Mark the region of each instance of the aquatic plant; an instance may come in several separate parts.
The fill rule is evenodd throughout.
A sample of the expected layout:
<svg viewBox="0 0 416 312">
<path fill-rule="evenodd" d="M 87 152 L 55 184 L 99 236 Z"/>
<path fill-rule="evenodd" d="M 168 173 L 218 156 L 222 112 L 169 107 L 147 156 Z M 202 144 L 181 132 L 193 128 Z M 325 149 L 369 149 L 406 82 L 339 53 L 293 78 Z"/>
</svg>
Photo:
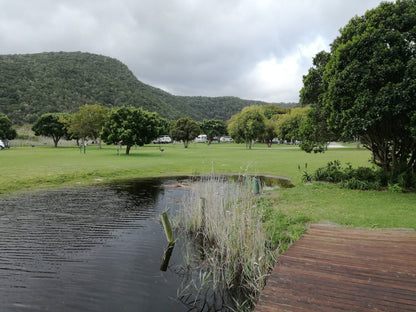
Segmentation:
<svg viewBox="0 0 416 312">
<path fill-rule="evenodd" d="M 288 240 L 291 241 L 290 234 L 283 235 L 275 232 L 281 230 L 276 224 L 269 201 L 253 194 L 253 179 L 248 176 L 243 178 L 241 183 L 235 183 L 224 178 L 212 175 L 206 179 L 192 184 L 190 194 L 184 199 L 182 207 L 178 212 L 175 221 L 176 228 L 187 233 L 199 246 L 201 256 L 199 260 L 201 268 L 210 272 L 212 280 L 211 284 L 213 288 L 225 288 L 233 295 L 233 299 L 241 303 L 248 300 L 251 306 L 255 303 L 276 260 L 281 245 L 288 246 Z"/>
</svg>

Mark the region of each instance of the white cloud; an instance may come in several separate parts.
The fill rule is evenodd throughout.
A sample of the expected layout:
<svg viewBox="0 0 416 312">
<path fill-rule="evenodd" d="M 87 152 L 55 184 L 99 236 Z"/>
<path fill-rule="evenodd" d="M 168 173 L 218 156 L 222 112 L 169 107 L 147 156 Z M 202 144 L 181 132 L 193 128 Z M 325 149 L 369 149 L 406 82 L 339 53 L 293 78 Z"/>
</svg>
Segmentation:
<svg viewBox="0 0 416 312">
<path fill-rule="evenodd" d="M 250 94 L 250 97 L 275 102 L 298 102 L 298 93 L 302 86 L 302 78 L 305 68 L 303 65 L 306 63 L 311 63 L 312 58 L 319 52 L 323 50 L 328 50 L 328 43 L 325 43 L 322 37 L 318 36 L 314 41 L 308 44 L 299 44 L 294 52 L 290 53 L 283 57 L 279 58 L 275 56 L 270 56 L 269 58 L 259 61 L 254 68 L 245 78 L 248 90 L 253 90 L 256 92 Z"/>
<path fill-rule="evenodd" d="M 161 86 L 175 94 L 188 95 L 207 95 L 211 96 L 230 95 L 244 98 L 274 101 L 297 101 L 302 78 L 312 64 L 312 57 L 323 49 L 328 50 L 328 45 L 338 34 L 338 29 L 343 26 L 356 14 L 361 15 L 367 10 L 377 6 L 381 0 L 263 0 L 259 1 L 247 0 L 172 0 L 168 1 L 154 0 L 150 1 L 144 0 L 0 0 L 0 54 L 29 53 L 49 51 L 83 51 L 101 54 L 116 58 L 125 63 L 141 81 L 156 86 Z"/>
</svg>

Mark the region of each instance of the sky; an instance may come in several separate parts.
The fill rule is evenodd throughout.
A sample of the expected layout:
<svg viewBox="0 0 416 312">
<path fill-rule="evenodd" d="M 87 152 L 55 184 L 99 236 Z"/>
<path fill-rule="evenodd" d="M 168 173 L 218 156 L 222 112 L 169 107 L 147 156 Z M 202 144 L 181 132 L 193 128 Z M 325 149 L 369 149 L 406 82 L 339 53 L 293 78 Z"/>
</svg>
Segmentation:
<svg viewBox="0 0 416 312">
<path fill-rule="evenodd" d="M 329 51 L 329 46 L 339 34 L 339 29 L 346 25 L 351 18 L 379 5 L 381 0 L 0 0 L 0 54 L 19 54 L 61 51 L 79 51 L 99 54 L 115 58 L 123 62 L 140 81 L 162 89 L 175 95 L 228 96 L 271 102 L 298 102 L 303 77 L 311 66 L 314 55 L 323 50 Z"/>
</svg>

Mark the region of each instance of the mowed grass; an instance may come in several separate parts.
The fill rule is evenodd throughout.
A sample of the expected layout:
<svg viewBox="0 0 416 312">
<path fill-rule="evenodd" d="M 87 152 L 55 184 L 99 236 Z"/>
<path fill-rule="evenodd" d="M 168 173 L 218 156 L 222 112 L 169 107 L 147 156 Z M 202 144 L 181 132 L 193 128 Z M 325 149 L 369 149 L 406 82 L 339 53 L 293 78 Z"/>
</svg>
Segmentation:
<svg viewBox="0 0 416 312">
<path fill-rule="evenodd" d="M 88 146 L 85 154 L 80 152 L 78 147 L 25 147 L 13 148 L 0 152 L 0 193 L 6 193 L 28 189 L 59 186 L 63 184 L 67 185 L 86 184 L 102 179 L 106 181 L 117 178 L 124 178 L 199 174 L 215 172 L 220 173 L 247 173 L 277 175 L 292 179 L 296 183 L 300 182 L 301 173 L 298 168 L 312 170 L 324 165 L 330 160 L 337 159 L 350 162 L 354 165 L 368 165 L 369 153 L 364 150 L 346 149 L 330 150 L 326 153 L 318 155 L 305 153 L 296 148 L 268 149 L 263 145 L 258 145 L 252 150 L 245 149 L 244 145 L 232 144 L 191 144 L 187 150 L 180 144 L 161 145 L 163 152 L 159 151 L 159 146 L 149 145 L 144 147 L 132 148 L 130 155 L 125 155 L 124 148 L 118 156 L 115 146 L 105 146 L 100 150 L 95 146 Z"/>
<path fill-rule="evenodd" d="M 258 144 L 251 150 L 246 149 L 244 145 L 234 144 L 191 144 L 187 150 L 180 144 L 161 145 L 164 152 L 160 152 L 158 145 L 149 145 L 131 149 L 130 155 L 124 155 L 124 148 L 118 156 L 115 146 L 105 146 L 100 150 L 95 146 L 88 146 L 86 154 L 80 152 L 77 147 L 21 147 L 0 151 L 0 194 L 7 194 L 19 191 L 65 186 L 85 185 L 110 182 L 116 179 L 162 176 L 188 175 L 210 173 L 248 173 L 280 176 L 292 179 L 296 187 L 290 189 L 273 191 L 268 194 L 276 198 L 277 208 L 293 216 L 303 214 L 315 222 L 329 221 L 351 226 L 376 227 L 416 227 L 416 193 L 394 193 L 386 191 L 376 192 L 343 190 L 336 187 L 319 183 L 308 186 L 301 183 L 301 177 L 304 170 L 312 171 L 332 160 L 340 160 L 342 164 L 350 163 L 354 166 L 370 166 L 370 153 L 364 149 L 348 148 L 330 149 L 324 154 L 308 154 L 296 148 L 282 146 L 269 149 L 264 145 Z"/>
<path fill-rule="evenodd" d="M 333 184 L 313 183 L 314 184 L 299 185 L 291 189 L 279 190 L 276 202 L 276 206 L 284 213 L 294 217 L 301 216 L 305 216 L 313 223 L 336 223 L 344 226 L 353 227 L 376 228 L 411 228 L 416 229 L 416 193 L 396 193 L 388 191 L 366 191 L 342 189 Z"/>
</svg>

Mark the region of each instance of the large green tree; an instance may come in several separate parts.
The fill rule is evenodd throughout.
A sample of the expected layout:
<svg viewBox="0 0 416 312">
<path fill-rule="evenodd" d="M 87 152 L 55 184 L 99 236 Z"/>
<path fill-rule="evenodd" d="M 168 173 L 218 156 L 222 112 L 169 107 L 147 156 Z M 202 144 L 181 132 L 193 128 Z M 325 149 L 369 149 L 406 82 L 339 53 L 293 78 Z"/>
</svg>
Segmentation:
<svg viewBox="0 0 416 312">
<path fill-rule="evenodd" d="M 327 113 L 321 106 L 323 96 L 325 89 L 325 85 L 323 79 L 326 66 L 330 59 L 331 54 L 321 50 L 313 59 L 313 66 L 309 69 L 308 74 L 303 76 L 303 87 L 300 92 L 300 103 L 303 107 L 312 105 L 302 130 L 302 142 L 300 148 L 307 152 L 321 152 L 325 150 L 328 143 L 337 137 L 328 129 L 328 125 L 326 121 Z"/>
<path fill-rule="evenodd" d="M 200 125 L 200 127 L 205 135 L 206 133 L 209 144 L 213 139 L 215 137 L 219 137 L 227 134 L 227 127 L 224 121 L 220 120 L 211 119 L 209 120 L 204 120 Z"/>
<path fill-rule="evenodd" d="M 12 127 L 12 123 L 11 121 L 5 114 L 1 113 L 0 114 L 0 139 L 5 140 L 10 140 L 14 139 L 17 135 L 16 130 Z"/>
<path fill-rule="evenodd" d="M 80 107 L 78 112 L 72 115 L 69 121 L 68 126 L 68 133 L 73 135 L 74 137 L 81 138 L 84 140 L 88 138 L 98 141 L 98 147 L 101 148 L 101 141 L 100 136 L 102 129 L 104 125 L 107 121 L 109 116 L 109 109 L 105 107 L 98 105 L 89 105 L 87 104 Z"/>
<path fill-rule="evenodd" d="M 263 142 L 267 144 L 270 148 L 273 142 L 273 139 L 277 137 L 276 129 L 276 125 L 279 119 L 289 113 L 291 109 L 289 108 L 285 108 L 279 107 L 275 105 L 267 105 L 259 107 L 261 111 L 265 118 L 265 129 L 263 133 L 260 137 Z"/>
<path fill-rule="evenodd" d="M 303 131 L 307 118 L 308 113 L 310 109 L 308 108 L 294 108 L 288 113 L 282 116 L 277 120 L 275 128 L 276 134 L 280 139 L 291 141 L 299 141 L 303 139 Z"/>
<path fill-rule="evenodd" d="M 108 144 L 112 144 L 122 142 L 123 145 L 126 145 L 126 155 L 128 155 L 132 146 L 137 145 L 141 146 L 149 143 L 159 135 L 161 127 L 161 121 L 157 113 L 151 113 L 140 108 L 126 107 L 121 107 L 111 111 L 108 119 L 103 128 L 101 135 L 102 140 Z"/>
<path fill-rule="evenodd" d="M 68 120 L 69 116 L 68 114 L 54 113 L 50 113 L 48 114 L 43 114 L 35 123 L 32 128 L 36 136 L 42 135 L 52 138 L 54 143 L 54 147 L 57 147 L 59 140 L 63 137 L 68 136 L 68 134 L 65 120 Z"/>
<path fill-rule="evenodd" d="M 416 108 L 416 2 L 412 0 L 401 0 L 394 2 L 382 2 L 377 8 L 367 11 L 364 16 L 355 17 L 340 31 L 340 35 L 331 45 L 330 57 L 325 66 L 321 84 L 317 103 L 310 103 L 321 122 L 325 122 L 328 130 L 339 138 L 350 138 L 359 137 L 367 148 L 372 152 L 374 163 L 388 171 L 393 169 L 414 171 L 416 167 L 416 139 L 413 131 Z M 300 95 L 308 93 L 306 84 Z"/>
<path fill-rule="evenodd" d="M 233 116 L 228 122 L 228 131 L 231 137 L 237 142 L 244 142 L 249 145 L 249 149 L 251 149 L 254 140 L 261 137 L 264 133 L 266 128 L 265 118 L 263 113 L 261 107 L 257 106 L 251 106 L 245 108 L 239 113 Z"/>
<path fill-rule="evenodd" d="M 300 104 L 303 106 L 310 104 L 319 104 L 320 102 L 319 98 L 320 98 L 325 90 L 323 82 L 323 78 L 326 65 L 330 61 L 331 54 L 325 51 L 320 51 L 322 52 L 317 53 L 312 62 L 314 66 L 309 69 L 308 74 L 303 76 L 303 82 L 304 86 L 300 92 Z"/>
<path fill-rule="evenodd" d="M 185 117 L 177 120 L 173 125 L 171 129 L 170 133 L 173 139 L 179 141 L 183 141 L 185 149 L 189 146 L 189 142 L 193 140 L 200 134 L 201 130 L 198 124 L 190 118 L 189 117 Z"/>
</svg>

